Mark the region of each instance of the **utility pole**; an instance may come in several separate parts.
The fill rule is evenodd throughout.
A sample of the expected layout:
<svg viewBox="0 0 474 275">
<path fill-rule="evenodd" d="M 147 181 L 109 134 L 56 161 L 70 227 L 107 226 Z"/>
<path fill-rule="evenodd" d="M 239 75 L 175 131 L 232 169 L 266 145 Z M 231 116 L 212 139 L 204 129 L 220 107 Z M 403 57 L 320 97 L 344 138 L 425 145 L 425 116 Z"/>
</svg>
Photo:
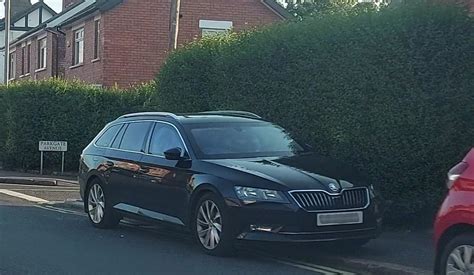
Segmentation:
<svg viewBox="0 0 474 275">
<path fill-rule="evenodd" d="M 178 41 L 179 27 L 180 14 L 181 0 L 171 0 L 170 18 L 170 22 L 169 43 L 169 50 L 170 52 L 175 49 L 177 48 Z"/>
<path fill-rule="evenodd" d="M 4 67 L 4 81 L 7 86 L 9 82 L 9 80 L 10 50 L 9 40 L 10 32 L 10 17 L 11 13 L 10 8 L 11 10 L 10 0 L 5 0 L 5 21 L 4 19 L 5 25 L 5 36 L 4 34 L 5 41 L 5 45 L 4 47 L 5 51 L 5 55 L 4 62 L 5 60 Z"/>
</svg>

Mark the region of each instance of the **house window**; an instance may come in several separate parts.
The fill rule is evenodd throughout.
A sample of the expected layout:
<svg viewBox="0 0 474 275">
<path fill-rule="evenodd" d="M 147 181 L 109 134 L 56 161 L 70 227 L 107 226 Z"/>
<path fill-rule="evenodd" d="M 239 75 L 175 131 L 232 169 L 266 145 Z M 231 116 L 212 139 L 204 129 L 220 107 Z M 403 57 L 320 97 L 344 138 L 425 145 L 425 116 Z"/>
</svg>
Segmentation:
<svg viewBox="0 0 474 275">
<path fill-rule="evenodd" d="M 31 44 L 29 44 L 27 45 L 26 56 L 26 65 L 25 74 L 29 74 L 30 73 L 31 61 Z"/>
<path fill-rule="evenodd" d="M 40 69 L 46 68 L 47 60 L 47 38 L 43 38 L 43 39 L 38 40 L 38 61 L 37 68 Z"/>
<path fill-rule="evenodd" d="M 9 71 L 9 79 L 14 79 L 16 75 L 16 52 L 12 52 L 11 54 L 10 52 Z"/>
<path fill-rule="evenodd" d="M 21 51 L 21 75 L 24 75 L 26 72 L 26 46 L 22 46 Z"/>
<path fill-rule="evenodd" d="M 94 28 L 95 33 L 94 44 L 94 54 L 93 59 L 99 59 L 100 57 L 100 19 L 94 21 Z"/>
<path fill-rule="evenodd" d="M 78 65 L 83 63 L 84 55 L 84 28 L 83 28 L 76 30 L 74 33 L 73 53 L 73 65 Z"/>
<path fill-rule="evenodd" d="M 233 26 L 233 22 L 229 21 L 222 21 L 204 20 L 200 20 L 199 22 L 199 26 L 201 30 L 202 37 L 205 37 L 217 35 L 225 33 L 231 30 Z"/>
</svg>

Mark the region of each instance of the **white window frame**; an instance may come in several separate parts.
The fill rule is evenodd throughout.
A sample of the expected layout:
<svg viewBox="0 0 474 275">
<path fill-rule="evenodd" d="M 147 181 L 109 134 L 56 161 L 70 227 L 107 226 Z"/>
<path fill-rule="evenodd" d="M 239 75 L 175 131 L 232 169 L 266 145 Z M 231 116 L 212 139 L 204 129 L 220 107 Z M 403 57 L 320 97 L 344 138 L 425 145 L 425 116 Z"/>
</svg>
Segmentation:
<svg viewBox="0 0 474 275">
<path fill-rule="evenodd" d="M 37 40 L 37 45 L 38 47 L 37 52 L 38 54 L 37 71 L 45 69 L 47 66 L 47 48 L 48 50 L 47 43 L 47 37 L 42 37 Z"/>
<path fill-rule="evenodd" d="M 229 31 L 233 28 L 233 22 L 231 21 L 227 21 L 205 20 L 200 20 L 199 23 L 199 28 L 201 29 L 201 33 L 202 37 L 206 37 L 210 36 L 217 35 L 228 32 Z"/>
<path fill-rule="evenodd" d="M 30 75 L 31 71 L 31 51 L 32 47 L 31 45 L 31 41 L 28 41 L 26 45 L 26 49 L 27 63 L 25 76 L 26 76 Z"/>
<path fill-rule="evenodd" d="M 84 27 L 82 27 L 75 30 L 74 29 L 73 36 L 73 46 L 72 65 L 74 66 L 78 66 L 84 63 Z"/>
<path fill-rule="evenodd" d="M 16 76 L 16 51 L 11 51 L 10 53 L 9 62 L 8 67 L 9 65 L 9 72 L 8 79 L 10 80 L 14 80 Z"/>
<path fill-rule="evenodd" d="M 27 45 L 24 43 L 22 43 L 21 46 L 21 72 L 20 77 L 25 76 L 23 75 L 27 74 L 26 70 L 27 54 Z"/>
<path fill-rule="evenodd" d="M 101 19 L 100 17 L 94 19 L 94 47 L 93 58 L 92 62 L 99 60 L 100 60 L 101 50 L 100 40 L 101 38 Z"/>
</svg>

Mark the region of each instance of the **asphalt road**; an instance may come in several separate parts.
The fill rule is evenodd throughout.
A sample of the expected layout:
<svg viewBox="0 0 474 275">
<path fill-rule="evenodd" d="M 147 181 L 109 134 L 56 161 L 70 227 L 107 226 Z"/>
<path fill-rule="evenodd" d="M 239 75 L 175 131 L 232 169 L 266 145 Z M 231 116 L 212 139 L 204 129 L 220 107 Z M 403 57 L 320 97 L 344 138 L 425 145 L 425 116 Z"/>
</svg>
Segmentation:
<svg viewBox="0 0 474 275">
<path fill-rule="evenodd" d="M 430 274 L 433 256 L 430 237 L 423 233 L 399 232 L 386 233 L 365 247 L 357 251 L 343 251 L 327 246 L 305 245 L 257 244 L 241 243 L 234 257 L 221 258 L 205 255 L 186 233 L 169 227 L 139 224 L 129 221 L 121 224 L 117 229 L 103 230 L 92 228 L 84 213 L 69 205 L 79 198 L 77 186 L 67 185 L 52 187 L 13 185 L 0 184 L 0 274 L 157 274 L 261 274 L 265 273 L 282 274 Z M 18 193 L 49 201 L 37 203 L 14 196 Z M 1 190 L 14 191 L 13 195 L 7 195 Z"/>
</svg>

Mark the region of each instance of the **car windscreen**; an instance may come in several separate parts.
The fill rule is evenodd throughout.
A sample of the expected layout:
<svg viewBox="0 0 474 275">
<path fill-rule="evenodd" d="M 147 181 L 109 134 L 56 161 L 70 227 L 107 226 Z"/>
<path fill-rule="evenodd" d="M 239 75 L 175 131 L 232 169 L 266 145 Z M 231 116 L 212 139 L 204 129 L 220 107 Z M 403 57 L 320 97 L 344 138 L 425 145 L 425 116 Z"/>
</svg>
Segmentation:
<svg viewBox="0 0 474 275">
<path fill-rule="evenodd" d="M 215 123 L 189 124 L 185 127 L 191 138 L 191 142 L 198 158 L 203 159 L 245 158 L 258 157 L 291 156 L 305 150 L 291 137 L 289 133 L 282 128 L 267 122 L 232 122 L 230 123 Z"/>
</svg>

